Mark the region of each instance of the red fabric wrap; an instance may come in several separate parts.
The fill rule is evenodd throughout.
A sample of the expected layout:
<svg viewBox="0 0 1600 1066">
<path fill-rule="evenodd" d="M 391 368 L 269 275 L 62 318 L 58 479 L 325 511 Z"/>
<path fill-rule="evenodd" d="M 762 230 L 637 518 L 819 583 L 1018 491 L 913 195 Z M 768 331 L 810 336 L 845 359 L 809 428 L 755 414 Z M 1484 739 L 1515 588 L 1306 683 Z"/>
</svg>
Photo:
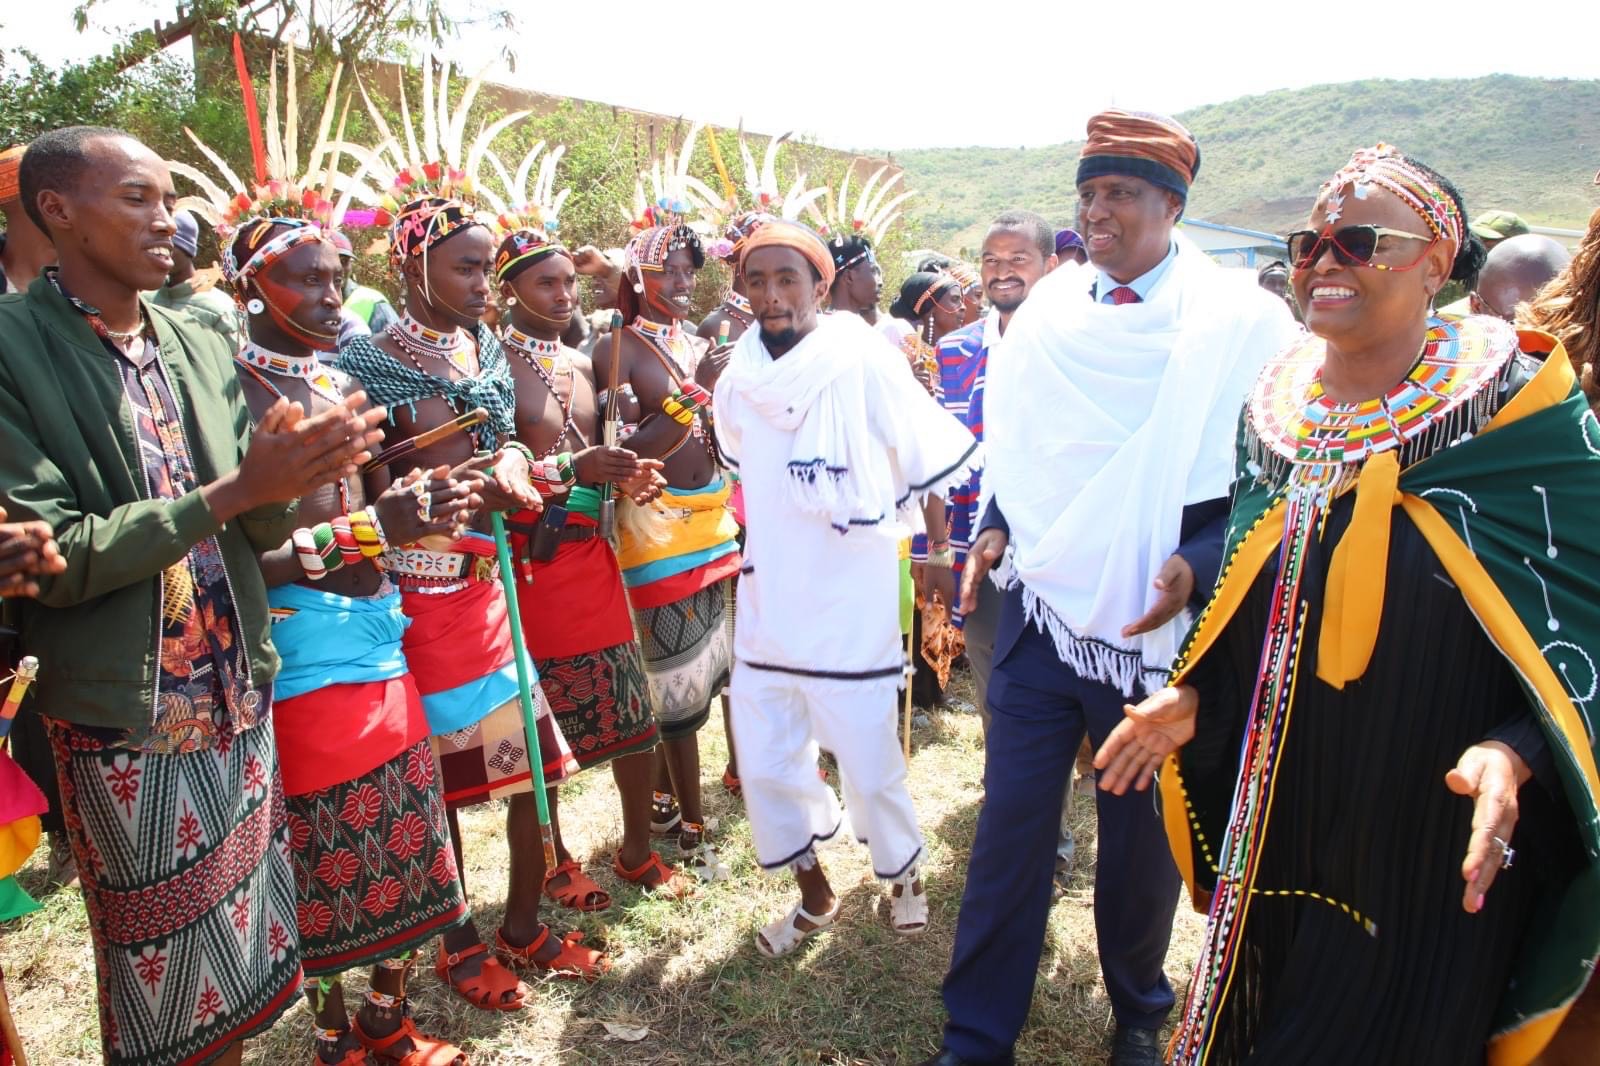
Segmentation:
<svg viewBox="0 0 1600 1066">
<path fill-rule="evenodd" d="M 429 730 L 415 681 L 409 673 L 393 679 L 356 684 L 333 685 L 274 703 L 273 722 L 285 795 L 303 795 L 350 781 L 384 764 L 427 737 Z"/>
<path fill-rule="evenodd" d="M 403 592 L 403 609 L 412 622 L 404 634 L 404 652 L 420 693 L 428 695 L 449 690 L 480 679 L 514 661 L 509 622 L 503 590 L 498 580 L 473 583 L 462 590 L 446 594 Z"/>
<path fill-rule="evenodd" d="M 590 653 L 633 640 L 633 624 L 616 557 L 609 543 L 599 538 L 561 544 L 554 558 L 546 563 L 525 558 L 530 537 L 513 533 L 511 538 L 519 583 L 519 608 L 526 645 L 535 659 L 555 659 Z M 582 515 L 568 514 L 568 525 L 595 526 L 595 522 Z"/>
<path fill-rule="evenodd" d="M 737 574 L 741 565 L 741 555 L 737 552 L 730 553 L 696 568 L 628 591 L 631 606 L 636 611 L 649 609 L 680 601 L 701 590 Z"/>
</svg>

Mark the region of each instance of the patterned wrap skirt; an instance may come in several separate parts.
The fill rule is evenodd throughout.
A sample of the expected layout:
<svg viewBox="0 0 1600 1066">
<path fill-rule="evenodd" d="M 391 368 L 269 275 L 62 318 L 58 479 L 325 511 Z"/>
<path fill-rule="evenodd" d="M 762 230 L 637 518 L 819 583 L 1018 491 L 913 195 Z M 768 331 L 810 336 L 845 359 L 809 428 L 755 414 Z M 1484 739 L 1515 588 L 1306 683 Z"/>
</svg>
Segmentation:
<svg viewBox="0 0 1600 1066">
<path fill-rule="evenodd" d="M 296 912 L 303 966 L 308 977 L 327 976 L 403 954 L 464 921 L 467 914 L 430 744 L 426 738 L 375 769 L 349 781 L 287 799 L 287 821 L 297 900 Z"/>
<path fill-rule="evenodd" d="M 101 738 L 105 732 L 47 719 L 67 830 L 80 875 L 98 974 L 101 1037 L 105 1062 L 124 1066 L 210 1062 L 237 1041 L 266 1030 L 295 1000 L 302 981 L 286 813 L 269 710 L 254 727 L 239 733 L 225 731 L 204 750 L 168 754 L 117 747 Z"/>
<path fill-rule="evenodd" d="M 691 736 L 707 722 L 711 700 L 727 685 L 731 669 L 731 643 L 726 617 L 726 581 L 718 581 L 684 598 L 656 607 L 634 610 L 654 710 L 663 739 L 670 740 Z"/>
</svg>

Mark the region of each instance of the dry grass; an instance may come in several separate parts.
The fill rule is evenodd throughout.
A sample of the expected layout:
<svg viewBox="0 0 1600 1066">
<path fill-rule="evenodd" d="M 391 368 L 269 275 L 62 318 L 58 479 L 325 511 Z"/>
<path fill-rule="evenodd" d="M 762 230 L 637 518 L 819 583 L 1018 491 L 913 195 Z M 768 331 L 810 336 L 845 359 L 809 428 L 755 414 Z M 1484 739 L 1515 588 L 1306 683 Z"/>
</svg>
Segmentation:
<svg viewBox="0 0 1600 1066">
<path fill-rule="evenodd" d="M 727 750 L 718 714 L 700 736 L 708 814 L 721 819 L 719 838 L 735 876 L 682 905 L 649 898 L 611 876 L 608 858 L 622 835 L 615 790 L 608 773 L 588 773 L 562 791 L 563 828 L 571 849 L 615 898 L 611 910 L 575 922 L 616 956 L 613 976 L 591 987 L 556 981 L 538 984 L 532 1009 L 506 1015 L 476 1011 L 448 993 L 428 972 L 414 978 L 413 998 L 423 1029 L 460 1042 L 476 1066 L 517 1063 L 647 1066 L 690 1064 L 910 1064 L 935 1051 L 943 1018 L 938 988 L 948 960 L 981 790 L 981 734 L 975 714 L 941 713 L 915 732 L 910 782 L 927 840 L 931 928 L 922 938 L 902 942 L 885 925 L 882 888 L 873 881 L 865 850 L 849 841 L 823 850 L 823 861 L 846 904 L 839 924 L 785 960 L 764 960 L 752 947 L 753 932 L 793 903 L 792 880 L 763 874 L 754 864 L 742 808 L 716 784 Z M 92 959 L 80 897 L 70 890 L 46 898 L 44 908 L 6 929 L 0 949 L 16 1019 L 35 1063 L 73 1064 L 99 1061 Z M 1016 1052 L 1021 1063 L 1102 1063 L 1111 1023 L 1096 959 L 1092 912 L 1093 804 L 1077 804 L 1078 874 L 1071 892 L 1054 907 L 1030 1021 Z M 465 817 L 468 876 L 481 929 L 495 928 L 506 881 L 502 806 L 478 807 Z M 246 1063 L 304 1063 L 312 1058 L 309 1015 L 301 1004 L 247 1051 Z M 1182 903 L 1167 968 L 1175 987 L 1186 981 L 1203 923 Z M 650 1029 L 642 1043 L 608 1039 L 605 1022 Z M 41 888 L 43 850 L 20 876 L 29 889 Z M 561 928 L 580 916 L 559 909 L 551 915 Z M 952 678 L 952 695 L 965 695 L 966 677 Z"/>
</svg>

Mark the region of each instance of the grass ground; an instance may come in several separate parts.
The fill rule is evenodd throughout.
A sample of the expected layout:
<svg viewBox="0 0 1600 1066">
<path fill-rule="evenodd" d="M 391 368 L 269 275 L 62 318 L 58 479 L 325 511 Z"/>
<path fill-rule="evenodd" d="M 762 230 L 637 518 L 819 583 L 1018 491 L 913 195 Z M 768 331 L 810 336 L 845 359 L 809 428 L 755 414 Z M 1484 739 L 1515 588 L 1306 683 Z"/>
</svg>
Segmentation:
<svg viewBox="0 0 1600 1066">
<path fill-rule="evenodd" d="M 822 859 L 845 904 L 840 923 L 784 960 L 765 960 L 752 946 L 755 929 L 785 911 L 795 898 L 790 878 L 764 875 L 754 864 L 742 807 L 717 784 L 727 751 L 719 714 L 700 736 L 707 815 L 720 819 L 719 841 L 735 876 L 681 905 L 646 897 L 612 877 L 608 860 L 622 834 L 614 787 L 605 771 L 585 774 L 562 791 L 562 821 L 568 845 L 615 900 L 609 911 L 589 916 L 546 910 L 559 928 L 580 927 L 615 955 L 614 974 L 595 986 L 540 982 L 531 1008 L 511 1015 L 476 1012 L 424 971 L 413 979 L 413 1001 L 423 1030 L 457 1040 L 476 1066 L 535 1063 L 580 1066 L 797 1066 L 801 1064 L 909 1066 L 935 1051 L 943 1018 L 938 986 L 947 965 L 981 793 L 982 737 L 976 715 L 947 712 L 914 731 L 910 784 L 927 840 L 931 927 L 922 938 L 901 941 L 886 926 L 883 889 L 873 881 L 865 849 L 849 841 L 824 848 Z M 34 1063 L 69 1065 L 99 1062 L 94 970 L 81 899 L 71 889 L 45 897 L 43 909 L 3 929 L 0 954 L 15 1017 Z M 1096 959 L 1092 906 L 1095 822 L 1091 802 L 1074 808 L 1079 870 L 1069 892 L 1054 906 L 1030 1020 L 1017 1049 L 1019 1062 L 1090 1066 L 1104 1061 L 1111 1018 Z M 468 883 L 481 929 L 495 928 L 506 883 L 502 804 L 479 806 L 464 817 Z M 307 1063 L 312 1057 L 309 1013 L 300 1004 L 246 1052 L 247 1064 Z M 1181 991 L 1204 923 L 1181 904 L 1167 966 L 1170 979 Z M 43 848 L 19 877 L 28 889 L 43 891 Z M 605 1023 L 650 1033 L 637 1043 L 610 1036 Z M 952 677 L 952 696 L 967 696 L 965 675 Z"/>
</svg>

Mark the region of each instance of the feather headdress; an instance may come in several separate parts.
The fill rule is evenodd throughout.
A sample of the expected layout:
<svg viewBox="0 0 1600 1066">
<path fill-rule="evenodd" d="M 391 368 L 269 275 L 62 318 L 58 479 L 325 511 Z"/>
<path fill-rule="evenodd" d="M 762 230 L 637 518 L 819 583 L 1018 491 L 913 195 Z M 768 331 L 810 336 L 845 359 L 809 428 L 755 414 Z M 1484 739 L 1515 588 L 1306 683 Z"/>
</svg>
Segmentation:
<svg viewBox="0 0 1600 1066">
<path fill-rule="evenodd" d="M 357 77 L 357 86 L 383 142 L 376 151 L 379 161 L 375 171 L 382 186 L 379 205 L 392 214 L 408 203 L 424 197 L 460 200 L 475 210 L 484 205 L 474 178 L 497 135 L 531 114 L 531 110 L 517 110 L 481 128 L 469 147 L 464 144 L 467 118 L 483 81 L 483 71 L 469 79 L 453 111 L 450 106 L 450 61 L 439 62 L 435 85 L 435 57 L 430 49 L 423 54 L 421 110 L 414 125 L 403 81 L 399 90 L 403 147 Z"/>
<path fill-rule="evenodd" d="M 695 122 L 677 152 L 668 147 L 636 181 L 633 209 L 623 211 L 635 233 L 652 228 L 685 225 L 702 235 L 713 232 L 713 223 L 705 216 L 708 210 L 714 213 L 721 199 L 716 192 L 689 172 L 696 145 L 703 123 Z"/>
<path fill-rule="evenodd" d="M 315 140 L 302 166 L 299 143 L 298 91 L 295 52 L 292 46 L 287 50 L 282 119 L 279 108 L 278 55 L 273 53 L 269 80 L 263 156 L 251 183 L 243 181 L 225 160 L 186 126 L 185 133 L 216 172 L 216 177 L 182 160 L 167 160 L 168 169 L 198 186 L 203 194 L 181 197 L 176 206 L 202 216 L 226 239 L 244 219 L 261 216 L 298 218 L 334 227 L 355 198 L 368 200 L 376 196 L 363 180 L 379 162 L 376 153 L 344 141 L 350 103 L 348 95 L 341 111 L 337 97 L 343 65 L 335 68 L 322 109 Z M 244 81 L 245 107 L 254 122 L 255 99 Z M 354 175 L 346 175 L 339 164 L 346 155 L 359 166 Z M 335 110 L 340 110 L 337 131 L 333 132 Z"/>
<path fill-rule="evenodd" d="M 836 199 L 831 189 L 825 191 L 821 210 L 814 201 L 806 208 L 824 239 L 839 240 L 854 236 L 865 237 L 875 244 L 880 243 L 894 222 L 900 217 L 902 204 L 915 193 L 907 189 L 891 197 L 890 192 L 904 176 L 904 170 L 882 180 L 890 167 L 882 165 L 871 175 L 856 197 L 853 208 L 850 199 L 850 186 L 854 163 L 844 172 Z"/>
<path fill-rule="evenodd" d="M 775 218 L 796 222 L 804 211 L 829 192 L 825 187 L 806 188 L 806 174 L 799 172 L 785 193 L 780 185 L 776 166 L 779 149 L 793 134 L 787 131 L 769 139 L 759 168 L 742 127 L 738 134 L 744 181 L 742 190 L 732 182 L 722 161 L 719 146 L 710 130 L 706 136 L 725 192 L 724 201 L 702 212 L 720 236 L 707 247 L 708 254 L 725 259 L 735 256 L 740 246 L 760 225 Z"/>
<path fill-rule="evenodd" d="M 560 144 L 546 151 L 546 142 L 540 141 L 524 156 L 513 177 L 492 149 L 486 149 L 479 160 L 488 162 L 499 183 L 500 192 L 474 172 L 471 176 L 481 196 L 495 213 L 498 230 L 502 235 L 520 230 L 539 231 L 552 239 L 559 231 L 559 215 L 571 192 L 571 187 L 555 192 L 556 170 L 567 148 Z"/>
</svg>

